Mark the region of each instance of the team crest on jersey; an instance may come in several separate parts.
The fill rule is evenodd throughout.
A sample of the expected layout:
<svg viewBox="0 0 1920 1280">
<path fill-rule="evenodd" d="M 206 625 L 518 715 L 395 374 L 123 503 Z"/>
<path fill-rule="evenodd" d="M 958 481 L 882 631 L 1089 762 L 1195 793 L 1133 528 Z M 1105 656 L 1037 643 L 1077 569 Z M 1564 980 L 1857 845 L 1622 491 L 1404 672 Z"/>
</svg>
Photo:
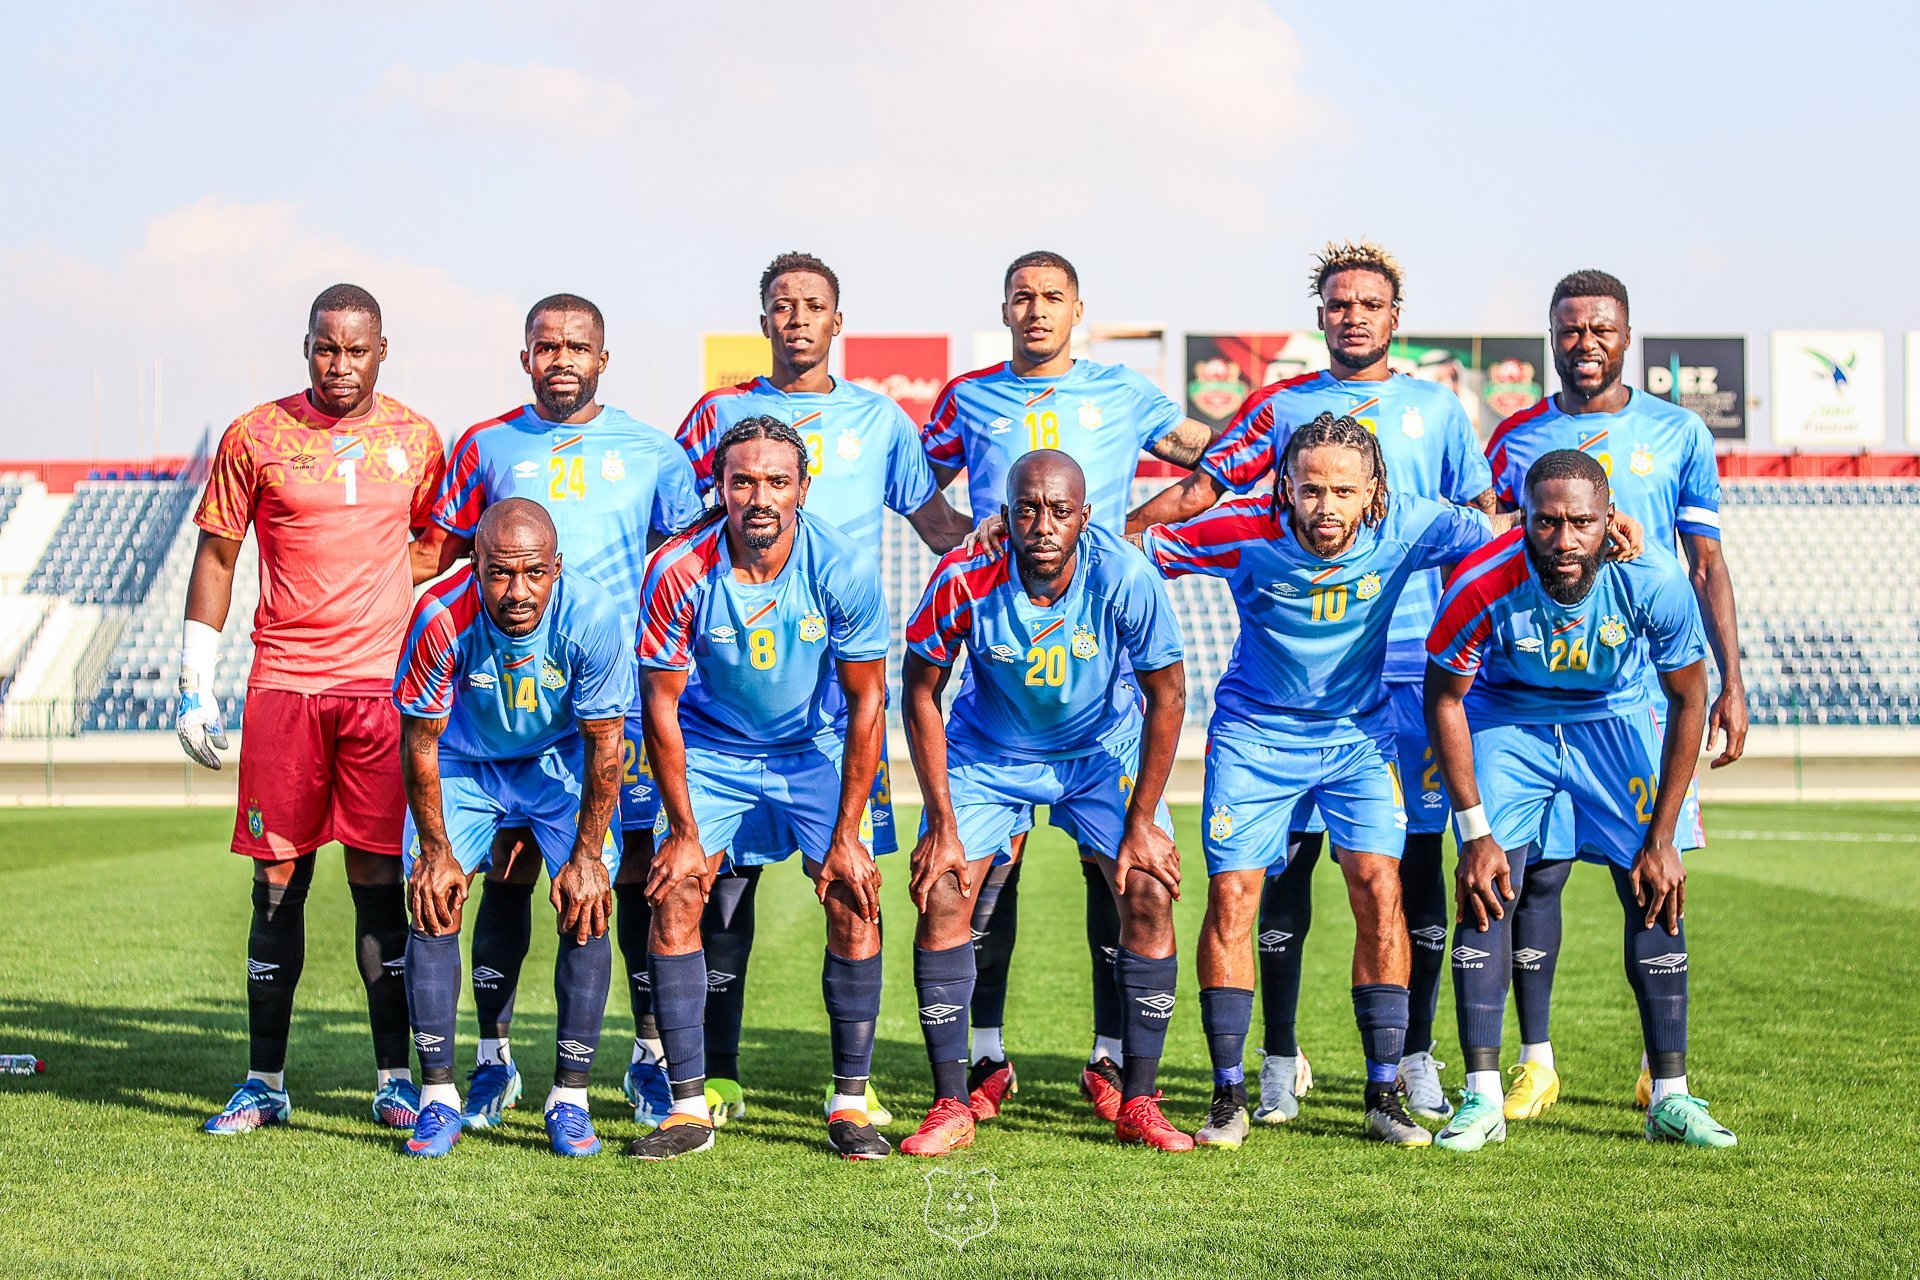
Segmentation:
<svg viewBox="0 0 1920 1280">
<path fill-rule="evenodd" d="M 249 803 L 246 813 L 247 827 L 250 834 L 256 840 L 264 837 L 264 815 L 260 803 L 256 800 Z"/>
<path fill-rule="evenodd" d="M 1643 442 L 1635 445 L 1630 455 L 1630 470 L 1634 475 L 1643 476 L 1650 474 L 1654 467 L 1654 455 L 1650 447 Z"/>
<path fill-rule="evenodd" d="M 618 451 L 610 449 L 604 454 L 599 472 L 604 480 L 611 483 L 623 480 L 626 474 L 625 461 Z"/>
<path fill-rule="evenodd" d="M 530 459 L 516 464 L 513 468 L 513 475 L 519 479 L 531 479 L 539 475 L 540 467 L 538 463 Z"/>
<path fill-rule="evenodd" d="M 862 443 L 858 432 L 849 427 L 842 430 L 836 441 L 835 451 L 840 458 L 850 461 L 858 459 L 862 451 Z"/>
<path fill-rule="evenodd" d="M 543 659 L 541 678 L 541 685 L 550 690 L 559 690 L 565 686 L 565 678 L 557 666 L 549 659 Z"/>
<path fill-rule="evenodd" d="M 810 612 L 801 617 L 798 632 L 800 639 L 805 642 L 818 642 L 826 637 L 827 629 L 826 619 L 818 613 Z"/>
<path fill-rule="evenodd" d="M 1380 575 L 1376 572 L 1369 572 L 1361 577 L 1356 586 L 1355 592 L 1356 598 L 1360 601 L 1367 601 L 1377 596 L 1381 589 L 1381 582 Z"/>
<path fill-rule="evenodd" d="M 1402 433 L 1409 438 L 1418 439 L 1424 435 L 1425 426 L 1423 416 L 1418 407 L 1410 406 L 1404 410 L 1400 424 Z"/>
<path fill-rule="evenodd" d="M 1103 416 L 1098 404 L 1088 401 L 1082 401 L 1078 410 L 1078 420 L 1081 427 L 1090 431 L 1099 429 L 1103 423 Z"/>
<path fill-rule="evenodd" d="M 404 448 L 398 445 L 393 445 L 388 448 L 385 456 L 388 469 L 396 478 L 405 476 L 410 466 L 410 460 Z"/>
<path fill-rule="evenodd" d="M 1093 659 L 1099 652 L 1095 634 L 1086 626 L 1078 626 L 1074 631 L 1071 643 L 1071 651 L 1076 658 L 1084 660 Z"/>
<path fill-rule="evenodd" d="M 1223 806 L 1215 808 L 1209 820 L 1208 832 L 1209 838 L 1217 842 L 1223 842 L 1231 837 L 1233 822 L 1232 814 Z"/>
<path fill-rule="evenodd" d="M 1616 647 L 1625 642 L 1627 638 L 1627 629 L 1622 619 L 1614 615 L 1608 615 L 1603 618 L 1599 631 L 1599 637 L 1602 643 L 1610 647 Z"/>
<path fill-rule="evenodd" d="M 493 674 L 482 671 L 477 671 L 470 674 L 469 679 L 470 687 L 479 690 L 487 690 L 495 688 L 498 683 L 497 679 Z"/>
</svg>

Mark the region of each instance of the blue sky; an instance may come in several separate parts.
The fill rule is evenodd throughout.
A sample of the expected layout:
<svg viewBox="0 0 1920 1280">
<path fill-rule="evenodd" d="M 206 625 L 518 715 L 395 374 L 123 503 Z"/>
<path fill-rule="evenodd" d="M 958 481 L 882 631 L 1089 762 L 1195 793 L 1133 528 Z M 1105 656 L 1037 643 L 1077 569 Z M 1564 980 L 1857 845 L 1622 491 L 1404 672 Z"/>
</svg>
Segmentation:
<svg viewBox="0 0 1920 1280">
<path fill-rule="evenodd" d="M 995 326 L 1000 270 L 1018 251 L 1047 245 L 1077 260 L 1090 319 L 1158 321 L 1175 330 L 1308 327 L 1307 256 L 1326 238 L 1365 234 L 1390 244 L 1407 266 L 1407 331 L 1538 331 L 1552 281 L 1573 267 L 1604 266 L 1628 281 L 1639 331 L 1747 333 L 1750 385 L 1763 394 L 1768 329 L 1858 326 L 1888 333 L 1890 433 L 1901 433 L 1900 330 L 1920 327 L 1914 51 L 1920 23 L 1911 7 L 1887 5 L 1340 6 L 1197 0 L 682 6 L 337 3 L 323 9 L 212 0 L 206 3 L 41 5 L 9 16 L 10 74 L 0 86 L 8 192 L 0 211 L 0 352 L 14 410 L 0 424 L 0 457 L 86 454 L 98 375 L 105 452 L 135 449 L 141 371 L 164 362 L 164 450 L 303 382 L 297 346 L 312 293 L 339 278 L 366 284 L 384 301 L 394 353 L 381 382 L 452 431 L 524 399 L 517 326 L 529 301 L 560 288 L 588 293 L 608 311 L 613 359 L 602 398 L 670 426 L 699 392 L 699 333 L 752 327 L 758 271 L 776 251 L 804 247 L 837 266 L 850 331 L 953 332 L 960 366 L 974 331 Z"/>
</svg>

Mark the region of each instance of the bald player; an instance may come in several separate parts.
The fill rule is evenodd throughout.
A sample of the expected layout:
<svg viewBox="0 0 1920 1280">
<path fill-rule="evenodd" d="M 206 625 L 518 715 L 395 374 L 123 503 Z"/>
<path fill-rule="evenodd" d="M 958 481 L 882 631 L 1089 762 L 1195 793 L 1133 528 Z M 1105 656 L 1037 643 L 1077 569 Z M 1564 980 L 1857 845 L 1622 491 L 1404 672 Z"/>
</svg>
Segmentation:
<svg viewBox="0 0 1920 1280">
<path fill-rule="evenodd" d="M 416 605 L 392 693 L 403 720 L 403 765 L 408 806 L 404 851 L 412 923 L 405 977 L 422 1071 L 421 1114 L 405 1153 L 433 1158 L 450 1152 L 463 1128 L 452 1055 L 461 966 L 459 936 L 469 883 L 489 860 L 496 834 L 511 817 L 530 825 L 546 863 L 561 934 L 554 972 L 557 1007 L 555 1080 L 544 1110 L 549 1143 L 557 1156 L 589 1156 L 601 1150 L 588 1114 L 586 1090 L 611 979 L 611 950 L 605 933 L 622 850 L 609 833 L 616 810 L 625 715 L 635 696 L 636 660 L 625 615 L 608 592 L 581 574 L 564 577 L 553 520 L 537 502 L 510 497 L 486 509 L 475 530 L 472 562 L 429 590 Z"/>
</svg>

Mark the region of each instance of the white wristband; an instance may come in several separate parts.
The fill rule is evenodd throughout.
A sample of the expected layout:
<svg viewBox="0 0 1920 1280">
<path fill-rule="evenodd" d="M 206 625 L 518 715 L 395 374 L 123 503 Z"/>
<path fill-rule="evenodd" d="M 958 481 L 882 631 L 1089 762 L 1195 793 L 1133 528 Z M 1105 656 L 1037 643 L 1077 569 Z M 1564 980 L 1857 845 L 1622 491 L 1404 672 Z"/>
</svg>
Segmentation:
<svg viewBox="0 0 1920 1280">
<path fill-rule="evenodd" d="M 209 625 L 192 619 L 184 621 L 180 661 L 183 688 L 191 680 L 194 689 L 211 689 L 217 666 L 220 631 Z"/>
<path fill-rule="evenodd" d="M 1477 804 L 1469 808 L 1457 810 L 1455 816 L 1457 838 L 1461 843 L 1491 835 L 1491 828 L 1486 816 L 1484 804 Z"/>
</svg>

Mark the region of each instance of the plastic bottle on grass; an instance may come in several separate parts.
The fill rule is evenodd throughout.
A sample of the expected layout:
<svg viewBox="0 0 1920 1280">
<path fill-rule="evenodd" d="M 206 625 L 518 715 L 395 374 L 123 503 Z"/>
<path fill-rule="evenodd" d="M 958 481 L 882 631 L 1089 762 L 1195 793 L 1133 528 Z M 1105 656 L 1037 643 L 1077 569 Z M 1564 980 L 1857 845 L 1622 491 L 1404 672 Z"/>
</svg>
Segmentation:
<svg viewBox="0 0 1920 1280">
<path fill-rule="evenodd" d="M 0 1054 L 0 1074 L 9 1075 L 31 1075 L 45 1071 L 45 1063 L 32 1054 Z"/>
</svg>

